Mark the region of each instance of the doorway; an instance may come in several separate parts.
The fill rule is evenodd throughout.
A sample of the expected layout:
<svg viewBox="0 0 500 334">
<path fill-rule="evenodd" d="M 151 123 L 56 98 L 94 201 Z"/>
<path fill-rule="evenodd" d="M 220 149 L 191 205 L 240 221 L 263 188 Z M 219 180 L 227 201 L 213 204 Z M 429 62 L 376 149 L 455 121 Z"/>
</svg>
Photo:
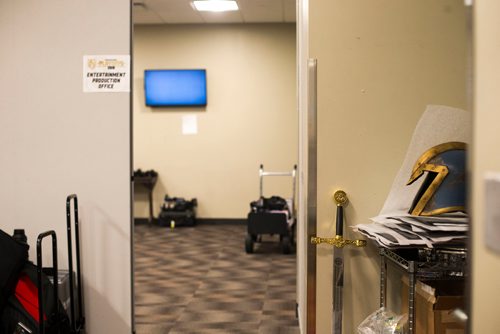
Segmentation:
<svg viewBox="0 0 500 334">
<path fill-rule="evenodd" d="M 197 226 L 193 228 L 163 227 L 154 233 L 150 233 L 156 226 L 137 226 L 135 239 L 163 236 L 172 237 L 168 242 L 173 248 L 164 255 L 167 262 L 175 258 L 182 246 L 175 247 L 175 242 L 194 241 L 199 235 L 198 260 L 207 255 L 206 260 L 183 269 L 192 273 L 194 268 L 203 269 L 207 262 L 224 256 L 248 258 L 244 250 L 244 235 L 239 238 L 238 233 L 245 232 L 245 218 L 250 208 L 249 203 L 259 197 L 258 167 L 262 163 L 268 170 L 289 170 L 297 163 L 298 120 L 296 102 L 295 23 L 276 23 L 232 24 L 201 24 L 137 25 L 134 29 L 134 169 L 155 170 L 159 175 L 153 194 L 153 211 L 156 218 L 165 195 L 197 199 Z M 152 108 L 145 106 L 143 83 L 144 69 L 206 68 L 208 100 L 205 107 Z M 257 256 L 278 257 L 274 267 L 290 259 L 275 249 L 263 247 L 252 262 L 257 267 L 270 264 Z M 134 207 L 136 218 L 148 217 L 148 197 L 137 188 Z M 266 185 L 265 196 L 290 194 L 289 180 Z M 233 286 L 242 283 L 232 274 L 212 271 L 218 285 L 231 276 Z M 167 309 L 157 303 L 155 313 L 173 314 L 183 307 L 179 304 L 170 303 L 173 308 Z M 223 247 L 209 244 L 217 236 L 229 238 L 232 242 L 222 241 Z M 248 273 L 254 284 L 263 269 L 255 268 Z M 178 291 L 192 287 L 198 283 L 179 282 Z M 228 244 L 237 247 L 236 253 L 220 253 Z M 294 318 L 296 297 L 292 297 L 285 308 L 289 312 L 291 304 Z M 206 313 L 199 316 L 209 320 L 209 326 L 216 326 L 214 318 Z M 164 278 L 167 283 L 179 278 L 171 277 L 169 270 L 165 268 Z M 147 285 L 157 276 L 152 275 L 150 279 L 136 280 L 136 284 Z M 295 280 L 295 264 L 293 274 L 282 272 L 284 278 Z M 145 263 L 138 257 L 136 252 L 136 269 Z M 137 333 L 141 333 L 137 315 L 135 316 Z M 194 320 L 179 316 L 180 323 Z M 212 260 L 210 250 L 215 250 Z M 136 306 L 136 315 L 141 313 Z M 221 322 L 232 322 L 227 318 Z"/>
</svg>

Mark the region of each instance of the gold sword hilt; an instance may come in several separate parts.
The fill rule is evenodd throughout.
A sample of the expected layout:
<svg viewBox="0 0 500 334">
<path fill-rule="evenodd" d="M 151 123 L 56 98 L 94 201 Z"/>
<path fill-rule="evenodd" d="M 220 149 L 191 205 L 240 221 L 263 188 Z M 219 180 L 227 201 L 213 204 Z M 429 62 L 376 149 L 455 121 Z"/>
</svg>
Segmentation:
<svg viewBox="0 0 500 334">
<path fill-rule="evenodd" d="M 365 247 L 367 243 L 366 240 L 359 240 L 361 239 L 352 240 L 344 239 L 342 235 L 337 234 L 334 238 L 311 237 L 311 244 L 320 244 L 325 243 L 333 246 L 337 248 L 342 248 L 351 245 L 357 247 Z M 346 192 L 342 190 L 337 190 L 334 194 L 333 198 L 337 206 L 341 208 L 337 212 L 337 231 L 340 231 L 340 234 L 343 234 L 343 230 L 342 226 L 343 222 L 343 214 L 342 207 L 347 204 L 348 200 Z"/>
<path fill-rule="evenodd" d="M 338 190 L 334 193 L 333 198 L 334 200 L 338 207 L 339 206 L 343 206 L 347 204 L 348 200 L 346 192 L 342 190 Z"/>
<path fill-rule="evenodd" d="M 311 237 L 311 241 L 310 239 L 311 244 L 323 244 L 323 243 L 331 245 L 337 248 L 342 248 L 347 246 L 364 247 L 365 247 L 367 243 L 366 240 L 357 239 L 355 240 L 344 239 L 341 235 L 337 235 L 333 238 Z"/>
</svg>

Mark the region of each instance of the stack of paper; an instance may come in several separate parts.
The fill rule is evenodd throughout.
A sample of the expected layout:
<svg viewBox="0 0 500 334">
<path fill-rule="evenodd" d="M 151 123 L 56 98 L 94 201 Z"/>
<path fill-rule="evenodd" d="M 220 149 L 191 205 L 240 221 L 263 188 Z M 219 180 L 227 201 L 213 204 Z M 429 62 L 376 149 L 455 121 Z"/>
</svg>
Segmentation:
<svg viewBox="0 0 500 334">
<path fill-rule="evenodd" d="M 371 219 L 373 224 L 360 224 L 353 227 L 354 230 L 374 240 L 381 246 L 390 248 L 393 247 L 427 247 L 431 248 L 436 245 L 449 244 L 463 244 L 467 237 L 469 217 L 463 213 L 444 214 L 437 216 L 414 216 L 404 212 L 393 212 L 395 213 L 380 215 Z"/>
</svg>

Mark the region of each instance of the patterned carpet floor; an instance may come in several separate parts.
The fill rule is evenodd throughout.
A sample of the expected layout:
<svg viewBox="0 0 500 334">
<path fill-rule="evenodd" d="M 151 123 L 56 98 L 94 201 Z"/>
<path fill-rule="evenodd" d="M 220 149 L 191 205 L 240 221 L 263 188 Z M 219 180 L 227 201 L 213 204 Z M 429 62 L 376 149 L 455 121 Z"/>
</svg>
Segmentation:
<svg viewBox="0 0 500 334">
<path fill-rule="evenodd" d="M 205 224 L 192 228 L 186 227 L 173 229 L 162 227 L 141 225 L 135 227 L 135 316 L 137 334 L 209 334 L 213 333 L 222 334 L 242 333 L 249 334 L 300 334 L 295 313 L 296 305 L 296 256 L 282 254 L 278 236 L 263 236 L 263 243 L 256 243 L 254 254 L 246 254 L 244 250 L 244 240 L 246 233 L 246 225 L 211 225 Z"/>
</svg>

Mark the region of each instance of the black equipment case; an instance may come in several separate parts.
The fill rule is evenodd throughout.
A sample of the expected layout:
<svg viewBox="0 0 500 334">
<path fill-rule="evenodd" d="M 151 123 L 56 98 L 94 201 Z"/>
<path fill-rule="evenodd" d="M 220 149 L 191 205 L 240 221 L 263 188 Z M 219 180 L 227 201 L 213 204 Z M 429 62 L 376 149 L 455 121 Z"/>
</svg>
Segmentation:
<svg viewBox="0 0 500 334">
<path fill-rule="evenodd" d="M 182 198 L 174 197 L 170 197 L 166 194 L 158 219 L 158 224 L 161 226 L 169 226 L 173 227 L 172 222 L 176 226 L 194 226 L 196 223 L 196 215 L 197 199 L 195 198 L 188 200 Z"/>
</svg>

